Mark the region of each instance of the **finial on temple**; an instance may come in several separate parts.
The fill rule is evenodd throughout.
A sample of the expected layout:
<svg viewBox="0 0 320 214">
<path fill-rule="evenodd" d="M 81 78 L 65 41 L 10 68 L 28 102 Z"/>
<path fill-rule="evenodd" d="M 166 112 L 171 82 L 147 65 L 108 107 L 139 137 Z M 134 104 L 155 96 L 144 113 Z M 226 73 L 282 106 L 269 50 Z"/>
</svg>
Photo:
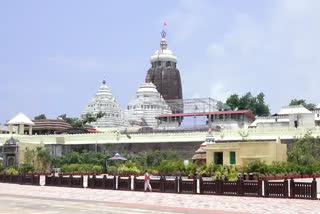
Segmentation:
<svg viewBox="0 0 320 214">
<path fill-rule="evenodd" d="M 162 30 L 161 35 L 162 38 L 165 38 L 166 36 L 166 31 L 164 30 Z"/>
</svg>

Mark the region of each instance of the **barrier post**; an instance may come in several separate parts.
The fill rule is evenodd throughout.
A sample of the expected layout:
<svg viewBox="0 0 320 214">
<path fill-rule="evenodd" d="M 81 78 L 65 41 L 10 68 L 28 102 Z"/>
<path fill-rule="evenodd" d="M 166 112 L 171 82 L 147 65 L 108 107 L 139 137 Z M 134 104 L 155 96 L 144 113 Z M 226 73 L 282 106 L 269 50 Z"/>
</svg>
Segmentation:
<svg viewBox="0 0 320 214">
<path fill-rule="evenodd" d="M 295 183 L 293 178 L 291 178 L 290 181 L 290 197 L 293 198 L 295 197 L 295 191 L 294 188 L 295 190 L 294 186 L 295 188 Z"/>
<path fill-rule="evenodd" d="M 289 193 L 288 192 L 288 182 L 287 178 L 285 178 L 284 183 L 284 190 L 283 188 L 284 193 L 283 194 L 284 198 L 288 198 Z"/>
<path fill-rule="evenodd" d="M 314 177 L 311 185 L 311 198 L 315 200 L 317 199 L 317 183 L 315 178 Z"/>
</svg>

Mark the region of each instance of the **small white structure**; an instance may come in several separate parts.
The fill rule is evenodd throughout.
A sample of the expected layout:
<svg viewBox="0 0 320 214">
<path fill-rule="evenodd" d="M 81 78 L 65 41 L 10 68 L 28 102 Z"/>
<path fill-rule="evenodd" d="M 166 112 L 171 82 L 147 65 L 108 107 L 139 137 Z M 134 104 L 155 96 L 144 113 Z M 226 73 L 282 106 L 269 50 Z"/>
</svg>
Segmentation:
<svg viewBox="0 0 320 214">
<path fill-rule="evenodd" d="M 280 111 L 277 115 L 264 117 L 256 117 L 256 120 L 249 126 L 252 128 L 258 127 L 259 128 L 278 128 L 293 127 L 297 128 L 299 127 L 308 128 L 312 128 L 316 126 L 319 122 L 317 123 L 318 119 L 320 122 L 320 110 L 311 111 L 301 105 L 296 105 L 298 106 L 290 106 L 282 107 Z"/>
<path fill-rule="evenodd" d="M 116 127 L 120 127 L 124 125 L 124 117 L 120 106 L 113 95 L 112 94 L 109 88 L 106 84 L 106 80 L 103 80 L 102 84 L 96 94 L 85 108 L 82 113 L 81 117 L 83 117 L 88 113 L 93 114 L 91 115 L 96 115 L 100 112 L 104 113 L 105 115 L 101 118 L 100 118 L 95 122 L 93 122 L 89 125 L 91 125 L 95 128 L 103 128 Z"/>
<path fill-rule="evenodd" d="M 157 91 L 156 87 L 153 83 L 149 82 L 150 83 L 143 83 L 139 88 L 136 93 L 136 97 L 134 100 L 130 101 L 125 112 L 126 119 L 128 120 L 131 125 L 140 125 L 152 127 L 156 127 L 157 123 L 156 116 L 163 114 L 173 114 L 169 106 L 161 96 L 159 92 Z"/>
<path fill-rule="evenodd" d="M 18 126 L 18 134 L 23 135 L 25 132 L 25 126 L 28 126 L 29 130 L 28 131 L 29 135 L 32 135 L 32 126 L 36 125 L 31 121 L 32 120 L 25 115 L 26 114 L 20 113 L 13 118 L 7 123 L 9 127 L 9 134 L 12 134 L 13 132 L 13 126 Z"/>
</svg>

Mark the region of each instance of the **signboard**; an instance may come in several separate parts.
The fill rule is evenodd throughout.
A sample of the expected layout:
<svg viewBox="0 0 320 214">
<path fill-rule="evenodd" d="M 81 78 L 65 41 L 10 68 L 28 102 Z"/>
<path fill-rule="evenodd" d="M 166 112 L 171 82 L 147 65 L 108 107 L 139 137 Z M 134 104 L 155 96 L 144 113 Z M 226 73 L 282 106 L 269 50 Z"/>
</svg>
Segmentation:
<svg viewBox="0 0 320 214">
<path fill-rule="evenodd" d="M 88 176 L 83 176 L 83 187 L 86 188 L 88 187 Z"/>
<path fill-rule="evenodd" d="M 40 175 L 40 177 L 39 182 L 40 186 L 45 186 L 45 175 Z"/>
</svg>

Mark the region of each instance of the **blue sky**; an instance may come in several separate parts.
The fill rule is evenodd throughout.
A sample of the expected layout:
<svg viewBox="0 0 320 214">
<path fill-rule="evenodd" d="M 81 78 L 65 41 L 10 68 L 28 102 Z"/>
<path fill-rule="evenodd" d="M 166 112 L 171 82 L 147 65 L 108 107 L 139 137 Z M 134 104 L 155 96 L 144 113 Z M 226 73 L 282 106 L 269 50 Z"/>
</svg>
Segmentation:
<svg viewBox="0 0 320 214">
<path fill-rule="evenodd" d="M 164 21 L 169 23 L 167 37 L 169 47 L 178 56 L 178 67 L 181 72 L 184 98 L 201 97 L 211 97 L 223 100 L 232 93 L 242 94 L 248 91 L 256 94 L 262 91 L 266 96 L 266 101 L 274 112 L 294 98 L 303 98 L 315 103 L 320 102 L 320 96 L 318 83 L 320 63 L 320 32 L 318 22 L 320 18 L 320 2 L 315 0 L 276 0 L 254 1 L 250 0 L 210 1 L 192 0 L 176 1 L 98 1 L 64 0 L 48 1 L 36 0 L 22 1 L 11 0 L 7 1 L 0 1 L 0 86 L 1 95 L 0 122 L 4 122 L 22 111 L 30 117 L 43 113 L 52 119 L 63 113 L 73 116 L 78 116 L 97 90 L 104 76 L 114 95 L 123 107 L 134 97 L 136 91 L 145 78 L 146 72 L 150 66 L 149 58 L 159 46 L 161 28 Z"/>
</svg>

